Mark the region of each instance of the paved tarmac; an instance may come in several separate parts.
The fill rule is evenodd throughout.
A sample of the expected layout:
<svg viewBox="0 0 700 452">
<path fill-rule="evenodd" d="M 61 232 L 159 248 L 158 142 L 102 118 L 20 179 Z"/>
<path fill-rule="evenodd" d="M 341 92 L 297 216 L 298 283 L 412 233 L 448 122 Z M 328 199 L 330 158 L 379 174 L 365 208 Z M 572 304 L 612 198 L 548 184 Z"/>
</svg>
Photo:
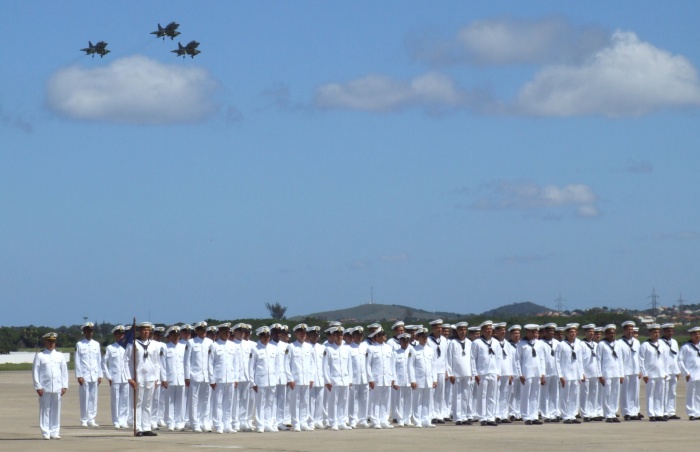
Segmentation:
<svg viewBox="0 0 700 452">
<path fill-rule="evenodd" d="M 34 447 L 44 450 L 96 451 L 146 449 L 150 451 L 217 449 L 237 449 L 271 451 L 332 451 L 457 450 L 480 448 L 491 450 L 613 450 L 617 451 L 636 450 L 696 450 L 700 434 L 700 422 L 688 422 L 685 410 L 685 384 L 680 382 L 678 392 L 678 414 L 684 420 L 652 423 L 646 420 L 613 424 L 595 422 L 578 425 L 548 424 L 540 426 L 526 426 L 521 423 L 493 427 L 445 425 L 432 429 L 396 428 L 392 430 L 372 430 L 332 431 L 224 434 L 181 432 L 159 432 L 159 436 L 150 438 L 135 438 L 131 431 L 116 430 L 111 427 L 109 392 L 107 383 L 100 386 L 98 407 L 97 428 L 80 428 L 77 383 L 72 376 L 69 389 L 62 402 L 61 440 L 42 440 L 38 425 L 38 397 L 33 389 L 30 371 L 13 372 L 0 372 L 0 450 L 27 450 Z M 642 381 L 642 412 L 646 413 L 644 398 L 644 385 Z"/>
</svg>

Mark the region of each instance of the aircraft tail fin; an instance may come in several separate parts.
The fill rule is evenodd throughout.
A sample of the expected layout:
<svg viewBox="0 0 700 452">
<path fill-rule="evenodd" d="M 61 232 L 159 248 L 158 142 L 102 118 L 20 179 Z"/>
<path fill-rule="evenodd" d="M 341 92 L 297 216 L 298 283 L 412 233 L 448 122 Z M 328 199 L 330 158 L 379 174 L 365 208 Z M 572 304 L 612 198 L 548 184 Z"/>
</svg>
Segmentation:
<svg viewBox="0 0 700 452">
<path fill-rule="evenodd" d="M 89 48 L 95 47 L 94 46 L 91 42 L 90 40 L 89 43 Z"/>
</svg>

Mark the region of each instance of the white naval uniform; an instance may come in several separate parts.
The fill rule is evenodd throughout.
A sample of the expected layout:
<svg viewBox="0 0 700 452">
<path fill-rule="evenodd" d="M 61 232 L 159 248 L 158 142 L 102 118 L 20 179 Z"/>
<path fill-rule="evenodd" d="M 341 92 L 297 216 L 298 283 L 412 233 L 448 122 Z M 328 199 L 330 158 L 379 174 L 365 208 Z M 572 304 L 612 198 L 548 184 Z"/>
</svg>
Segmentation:
<svg viewBox="0 0 700 452">
<path fill-rule="evenodd" d="M 560 388 L 561 412 L 562 419 L 574 421 L 579 411 L 581 382 L 584 378 L 583 357 L 582 347 L 586 347 L 579 340 L 575 339 L 573 344 L 565 339 L 559 343 L 556 355 L 560 371 L 560 376 L 564 381 L 564 386 Z"/>
<path fill-rule="evenodd" d="M 441 336 L 436 339 L 431 334 L 428 338 L 427 346 L 432 347 L 434 354 L 434 365 L 437 376 L 437 387 L 433 392 L 432 418 L 442 421 L 443 419 L 448 417 L 450 413 L 447 410 L 447 405 L 445 402 L 445 391 L 446 357 L 448 344 L 448 340 Z"/>
<path fill-rule="evenodd" d="M 452 417 L 455 422 L 464 422 L 468 420 L 472 398 L 473 382 L 473 376 L 475 372 L 475 366 L 472 351 L 472 342 L 466 338 L 463 342 L 458 339 L 454 339 L 450 341 L 447 349 L 446 364 L 446 373 L 447 377 L 454 377 L 455 381 L 454 384 L 448 382 L 452 387 L 452 401 L 451 405 L 452 413 Z"/>
<path fill-rule="evenodd" d="M 522 339 L 516 346 L 516 355 L 515 360 L 516 374 L 519 380 L 521 395 L 520 404 L 521 416 L 524 421 L 533 421 L 538 419 L 538 411 L 540 394 L 541 380 L 545 375 L 546 371 L 545 354 L 549 352 L 549 347 L 537 339 L 530 341 L 526 339 Z"/>
<path fill-rule="evenodd" d="M 60 433 L 61 390 L 68 388 L 69 380 L 67 365 L 63 354 L 55 349 L 51 351 L 45 349 L 35 355 L 32 367 L 33 384 L 35 390 L 43 389 L 43 395 L 39 397 L 39 426 L 44 439 L 59 437 Z"/>
<path fill-rule="evenodd" d="M 400 391 L 389 390 L 390 396 L 390 420 L 392 419 L 397 420 L 397 404 Z M 387 339 L 386 343 L 391 347 L 394 352 L 401 348 L 400 345 L 400 341 L 395 337 Z M 352 400 L 350 403 L 352 404 Z"/>
<path fill-rule="evenodd" d="M 209 379 L 212 386 L 212 414 L 213 430 L 218 433 L 235 433 L 233 426 L 235 399 L 235 387 L 240 377 L 241 358 L 240 353 L 240 346 L 231 341 L 223 340 L 219 338 L 210 345 L 209 374 Z"/>
<path fill-rule="evenodd" d="M 275 391 L 277 384 L 277 369 L 276 364 L 279 351 L 278 347 L 271 342 L 266 345 L 258 341 L 256 346 L 251 349 L 249 363 L 249 372 L 253 379 L 254 388 L 256 389 L 254 403 L 253 415 L 255 426 L 258 432 L 276 432 L 278 429 L 274 422 L 275 417 L 273 412 L 274 406 Z"/>
<path fill-rule="evenodd" d="M 125 348 L 121 346 L 118 342 L 114 342 L 106 347 L 102 362 L 104 375 L 109 381 L 110 386 L 111 414 L 112 422 L 115 428 L 127 428 L 127 423 L 129 407 L 129 373 L 126 367 Z"/>
<path fill-rule="evenodd" d="M 679 346 L 676 340 L 672 338 L 668 340 L 662 337 L 659 339 L 664 342 L 669 349 L 670 356 L 668 362 L 669 366 L 668 373 L 668 377 L 665 381 L 664 394 L 664 415 L 670 417 L 676 415 L 676 401 L 678 377 L 681 373 L 678 361 Z"/>
<path fill-rule="evenodd" d="M 427 345 L 416 344 L 414 347 L 415 353 L 415 376 L 417 387 L 413 395 L 413 416 L 416 423 L 416 427 L 430 428 L 435 426 L 431 422 L 431 418 L 433 411 L 434 398 L 432 393 L 434 390 L 433 386 L 437 383 L 439 377 L 434 367 L 435 357 L 433 349 Z"/>
<path fill-rule="evenodd" d="M 366 367 L 366 361 L 369 345 L 364 340 L 358 344 L 353 342 L 350 346 L 351 350 L 352 368 L 353 372 L 352 377 L 352 385 L 350 389 L 349 404 L 349 414 L 350 426 L 354 428 L 358 425 L 362 427 L 367 427 L 369 395 L 368 378 Z"/>
<path fill-rule="evenodd" d="M 497 399 L 496 418 L 502 420 L 507 420 L 510 412 L 510 402 L 512 398 L 513 390 L 516 386 L 515 347 L 509 342 L 504 339 L 503 341 L 497 341 L 499 346 L 495 348 L 497 353 L 501 353 L 501 377 L 498 388 Z"/>
<path fill-rule="evenodd" d="M 686 411 L 689 417 L 700 418 L 700 345 L 696 345 L 689 341 L 680 348 L 678 362 L 682 374 L 686 380 Z"/>
<path fill-rule="evenodd" d="M 616 348 L 619 349 L 618 354 L 621 358 L 624 372 L 624 380 L 620 388 L 620 405 L 622 416 L 638 416 L 640 408 L 639 398 L 640 396 L 640 363 L 639 356 L 640 344 L 638 340 L 633 338 L 629 341 L 623 337 L 616 341 L 620 346 Z"/>
<path fill-rule="evenodd" d="M 285 358 L 288 346 L 288 343 L 281 341 L 277 342 L 271 341 L 270 343 L 276 344 L 279 349 L 279 352 L 277 356 L 277 385 L 275 393 L 275 419 L 278 424 L 278 427 L 287 428 L 282 426 L 291 422 L 289 406 L 287 396 L 287 373 L 285 367 L 286 363 Z"/>
<path fill-rule="evenodd" d="M 252 428 L 252 400 L 254 400 L 254 393 L 252 390 L 252 377 L 250 373 L 249 363 L 251 350 L 255 346 L 255 342 L 243 339 L 234 339 L 233 342 L 239 346 L 240 350 L 241 372 L 240 379 L 236 388 L 236 395 L 234 399 L 237 405 L 233 411 L 236 416 L 233 420 L 233 428 L 238 431 L 249 430 Z"/>
<path fill-rule="evenodd" d="M 604 417 L 607 419 L 615 418 L 620 401 L 620 378 L 624 377 L 624 369 L 620 352 L 620 350 L 627 346 L 616 341 L 611 343 L 604 339 L 598 343 L 597 354 L 600 365 L 601 375 L 605 382 L 602 388 L 602 396 L 601 397 Z M 637 379 L 636 375 L 632 377 Z"/>
<path fill-rule="evenodd" d="M 151 431 L 152 427 L 151 414 L 152 400 L 159 381 L 162 377 L 161 372 L 161 358 L 162 348 L 154 343 L 156 341 L 148 340 L 144 342 L 136 339 L 135 343 L 128 343 L 125 353 L 126 357 L 126 366 L 129 372 L 129 377 L 137 382 L 136 401 L 136 415 L 135 422 L 136 430 L 140 432 Z M 134 346 L 136 351 L 134 360 Z"/>
<path fill-rule="evenodd" d="M 206 424 L 210 410 L 210 391 L 209 370 L 210 347 L 213 341 L 207 337 L 201 338 L 196 336 L 187 341 L 187 347 L 185 352 L 184 365 L 185 379 L 190 380 L 189 387 L 189 399 L 190 409 L 189 416 L 192 429 L 196 431 L 201 430 L 208 430 L 212 427 Z"/>
<path fill-rule="evenodd" d="M 395 409 L 395 414 L 398 426 L 405 426 L 411 424 L 410 420 L 412 415 L 412 392 L 411 383 L 415 383 L 415 350 L 410 345 L 405 349 L 400 347 L 394 351 L 395 355 L 395 372 L 395 383 L 398 387 L 398 390 L 391 390 L 391 393 L 395 395 L 396 404 Z"/>
<path fill-rule="evenodd" d="M 289 387 L 287 391 L 292 428 L 296 431 L 314 429 L 309 424 L 309 394 L 311 386 L 320 382 L 314 380 L 316 372 L 316 355 L 313 346 L 307 342 L 302 343 L 296 341 L 288 345 L 285 360 L 286 381 L 294 383 L 294 388 Z"/>
<path fill-rule="evenodd" d="M 186 408 L 185 391 L 184 358 L 186 346 L 182 341 L 175 344 L 167 342 L 161 362 L 163 370 L 163 381 L 166 381 L 168 386 L 163 395 L 164 399 L 164 420 L 168 430 L 184 429 L 185 425 L 185 406 Z"/>
<path fill-rule="evenodd" d="M 475 377 L 480 377 L 476 387 L 477 393 L 477 411 L 480 422 L 495 422 L 495 413 L 497 402 L 497 391 L 501 368 L 502 355 L 500 351 L 498 340 L 493 337 L 488 341 L 481 337 L 472 342 L 472 352 L 474 363 Z"/>
<path fill-rule="evenodd" d="M 314 376 L 316 384 L 310 390 L 309 412 L 310 422 L 315 428 L 323 428 L 324 424 L 323 425 L 324 420 L 327 416 L 324 400 L 324 395 L 326 392 L 324 388 L 323 365 L 323 358 L 325 350 L 325 346 L 320 343 L 311 344 L 316 355 L 316 372 Z"/>
<path fill-rule="evenodd" d="M 664 417 L 664 383 L 668 374 L 670 354 L 669 349 L 663 341 L 658 340 L 654 343 L 649 340 L 641 344 L 639 352 L 640 370 L 643 377 L 647 377 L 646 387 L 647 403 L 647 413 L 649 417 Z"/>
<path fill-rule="evenodd" d="M 389 417 L 390 413 L 390 395 L 391 387 L 395 379 L 395 354 L 393 348 L 386 343 L 380 344 L 376 343 L 368 348 L 368 352 L 366 365 L 369 383 L 374 383 L 374 389 L 370 389 L 369 396 L 369 416 L 374 426 L 380 426 L 384 428 L 390 428 L 391 426 Z"/>
<path fill-rule="evenodd" d="M 151 416 L 152 430 L 157 430 L 159 426 L 164 426 L 164 404 L 165 398 L 164 393 L 165 389 L 160 384 L 155 387 L 154 394 L 152 401 Z M 160 357 L 164 356 L 166 348 L 166 344 L 163 342 L 152 340 L 153 345 L 160 348 L 158 351 Z M 161 361 L 161 369 L 162 367 L 162 359 Z"/>
<path fill-rule="evenodd" d="M 545 347 L 544 359 L 546 367 L 545 378 L 545 383 L 540 392 L 539 409 L 544 419 L 552 420 L 558 417 L 559 413 L 559 378 L 560 372 L 556 355 L 558 347 L 561 345 L 557 339 L 547 340 L 543 338 L 539 340 Z"/>
<path fill-rule="evenodd" d="M 329 343 L 326 347 L 323 358 L 323 367 L 324 385 L 331 385 L 330 389 L 326 388 L 327 399 L 328 419 L 329 424 L 332 429 L 342 429 L 347 415 L 349 387 L 352 380 L 352 361 L 350 355 L 350 347 L 344 344 L 338 345 Z"/>
<path fill-rule="evenodd" d="M 581 417 L 589 420 L 598 416 L 599 411 L 598 392 L 601 387 L 598 379 L 601 375 L 600 366 L 597 356 L 597 350 L 598 344 L 593 341 L 581 340 L 581 360 L 583 367 L 583 372 L 586 378 L 581 384 L 580 391 L 580 401 L 579 399 Z"/>
<path fill-rule="evenodd" d="M 513 362 L 514 370 L 514 376 L 512 388 L 508 406 L 508 411 L 509 417 L 511 416 L 515 419 L 521 420 L 522 418 L 520 406 L 520 401 L 522 384 L 518 381 L 519 377 L 517 373 L 517 367 L 515 363 L 515 357 L 517 349 L 517 344 L 509 340 L 508 343 L 510 344 L 514 358 Z"/>
<path fill-rule="evenodd" d="M 94 423 L 97 414 L 98 394 L 98 385 L 102 375 L 101 352 L 99 343 L 93 339 L 88 341 L 84 338 L 76 344 L 75 361 L 75 374 L 76 378 L 84 378 L 84 383 L 79 388 L 80 417 L 81 423 L 84 427 L 88 423 Z"/>
</svg>

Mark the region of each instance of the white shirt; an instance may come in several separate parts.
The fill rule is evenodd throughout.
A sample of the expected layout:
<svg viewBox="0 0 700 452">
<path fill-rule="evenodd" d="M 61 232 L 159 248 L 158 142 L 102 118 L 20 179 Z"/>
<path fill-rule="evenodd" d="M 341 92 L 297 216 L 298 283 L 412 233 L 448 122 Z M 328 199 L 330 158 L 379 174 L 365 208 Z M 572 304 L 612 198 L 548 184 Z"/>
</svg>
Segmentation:
<svg viewBox="0 0 700 452">
<path fill-rule="evenodd" d="M 628 346 L 617 341 L 610 343 L 603 339 L 598 343 L 597 354 L 600 365 L 601 372 L 601 376 L 605 378 L 620 378 L 625 376 L 621 355 L 621 349 Z"/>
<path fill-rule="evenodd" d="M 184 360 L 186 348 L 185 343 L 179 342 L 176 345 L 169 341 L 166 346 L 161 364 L 163 368 L 163 376 L 169 385 L 181 386 L 185 386 L 184 365 Z"/>
<path fill-rule="evenodd" d="M 450 341 L 447 348 L 446 367 L 446 372 L 447 376 L 452 376 L 460 378 L 473 376 L 475 372 L 475 365 L 472 353 L 472 343 L 469 339 L 465 339 L 464 343 L 456 339 Z"/>
<path fill-rule="evenodd" d="M 147 382 L 160 381 L 161 375 L 161 357 L 162 349 L 158 343 L 152 340 L 142 341 L 136 339 L 135 345 L 136 354 L 136 359 L 134 363 L 134 343 L 129 343 L 125 351 L 126 360 L 126 365 L 131 379 L 136 380 L 139 384 Z"/>
<path fill-rule="evenodd" d="M 600 365 L 597 356 L 597 350 L 598 344 L 593 341 L 582 340 L 581 343 L 581 358 L 583 366 L 583 372 L 587 379 L 593 379 L 601 376 Z"/>
<path fill-rule="evenodd" d="M 643 377 L 656 378 L 666 378 L 669 366 L 668 362 L 670 355 L 669 349 L 663 341 L 658 340 L 654 343 L 649 341 L 642 343 L 639 351 L 640 369 Z"/>
<path fill-rule="evenodd" d="M 415 351 L 412 346 L 409 345 L 406 349 L 400 347 L 394 351 L 395 355 L 394 363 L 395 361 L 395 384 L 403 387 L 410 386 L 410 384 L 416 382 L 415 373 Z"/>
<path fill-rule="evenodd" d="M 221 383 L 223 384 L 236 383 L 240 380 L 240 369 L 241 365 L 240 358 L 240 346 L 231 341 L 218 339 L 210 345 L 209 372 L 209 381 L 212 383 Z"/>
<path fill-rule="evenodd" d="M 434 383 L 437 383 L 438 375 L 434 366 L 434 352 L 431 346 L 418 344 L 414 347 L 415 353 L 415 380 L 418 388 L 432 388 Z"/>
<path fill-rule="evenodd" d="M 45 349 L 36 354 L 33 362 L 32 371 L 33 381 L 35 390 L 42 389 L 48 393 L 60 393 L 63 388 L 68 388 L 68 371 L 65 359 L 62 353 L 55 350 L 50 351 Z"/>
<path fill-rule="evenodd" d="M 472 342 L 472 353 L 474 361 L 476 374 L 480 376 L 491 374 L 500 375 L 501 369 L 501 363 L 502 357 L 500 347 L 497 340 L 493 337 L 488 341 L 481 337 Z"/>
<path fill-rule="evenodd" d="M 367 384 L 369 380 L 368 379 L 366 363 L 368 352 L 368 344 L 363 340 L 360 344 L 354 343 L 350 345 L 351 351 L 352 368 L 353 372 L 352 379 L 352 384 Z"/>
<path fill-rule="evenodd" d="M 213 341 L 207 337 L 201 338 L 197 336 L 187 341 L 184 363 L 185 378 L 193 381 L 199 383 L 205 382 L 209 383 L 209 365 L 210 347 Z"/>
<path fill-rule="evenodd" d="M 661 336 L 660 340 L 669 348 L 670 357 L 667 361 L 669 367 L 668 370 L 668 374 L 672 375 L 676 375 L 681 373 L 680 368 L 678 364 L 678 360 L 679 346 L 676 340 L 671 337 L 669 341 L 662 337 Z"/>
<path fill-rule="evenodd" d="M 323 366 L 324 384 L 330 384 L 334 386 L 349 386 L 351 383 L 352 367 L 352 361 L 350 355 L 350 347 L 344 344 L 338 345 L 329 343 L 326 347 L 323 356 Z"/>
<path fill-rule="evenodd" d="M 516 346 L 516 355 L 515 360 L 516 374 L 518 377 L 531 378 L 537 378 L 545 376 L 546 370 L 544 355 L 550 351 L 548 346 L 536 339 L 532 341 L 523 338 Z"/>
<path fill-rule="evenodd" d="M 572 344 L 565 339 L 559 343 L 556 354 L 556 356 L 559 366 L 560 372 L 559 376 L 567 381 L 582 380 L 584 375 L 583 362 L 582 344 L 577 340 Z"/>
<path fill-rule="evenodd" d="M 441 336 L 436 339 L 433 335 L 428 336 L 427 346 L 429 346 L 433 349 L 434 355 L 434 366 L 435 370 L 438 374 L 442 374 L 446 372 L 446 357 L 448 344 L 448 340 Z"/>
<path fill-rule="evenodd" d="M 621 358 L 624 372 L 624 375 L 636 375 L 640 373 L 640 365 L 639 356 L 640 344 L 638 340 L 633 338 L 629 341 L 623 337 L 617 340 L 617 342 L 620 346 L 616 348 L 618 356 Z"/>
<path fill-rule="evenodd" d="M 102 376 L 101 352 L 99 343 L 93 339 L 88 341 L 84 338 L 76 344 L 75 361 L 75 372 L 76 378 L 82 378 L 87 382 L 97 382 Z"/>
<path fill-rule="evenodd" d="M 678 362 L 681 370 L 684 376 L 690 375 L 692 381 L 700 380 L 700 345 L 696 345 L 691 342 L 686 342 L 680 349 Z"/>
<path fill-rule="evenodd" d="M 278 347 L 270 342 L 266 346 L 259 341 L 253 349 L 251 349 L 249 363 L 249 372 L 253 379 L 254 385 L 260 387 L 268 387 L 277 385 L 276 363 L 279 351 Z"/>
<path fill-rule="evenodd" d="M 314 380 L 316 372 L 316 354 L 312 345 L 308 343 L 302 343 L 296 341 L 287 346 L 287 351 L 285 358 L 287 362 L 285 368 L 287 373 L 286 378 L 288 382 L 295 382 L 295 384 L 308 385 Z"/>
<path fill-rule="evenodd" d="M 103 368 L 103 373 L 106 378 L 117 384 L 127 383 L 129 378 L 128 371 L 126 367 L 125 350 L 119 343 L 115 342 L 107 346 L 104 355 L 102 362 Z"/>
<path fill-rule="evenodd" d="M 376 343 L 368 349 L 367 362 L 366 362 L 368 378 L 369 382 L 373 382 L 378 386 L 390 386 L 395 379 L 395 354 L 393 348 L 389 345 L 385 343 L 381 344 Z"/>
</svg>

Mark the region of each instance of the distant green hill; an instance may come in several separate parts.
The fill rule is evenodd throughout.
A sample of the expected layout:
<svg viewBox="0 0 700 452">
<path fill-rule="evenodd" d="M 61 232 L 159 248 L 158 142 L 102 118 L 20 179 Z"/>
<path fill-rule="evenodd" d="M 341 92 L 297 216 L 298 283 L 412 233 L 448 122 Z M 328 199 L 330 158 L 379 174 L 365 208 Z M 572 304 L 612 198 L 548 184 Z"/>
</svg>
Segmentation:
<svg viewBox="0 0 700 452">
<path fill-rule="evenodd" d="M 372 303 L 356 306 L 351 308 L 320 312 L 312 313 L 305 315 L 290 318 L 290 320 L 297 320 L 309 317 L 329 321 L 334 320 L 350 322 L 372 322 L 415 319 L 416 320 L 431 320 L 439 318 L 448 319 L 457 319 L 465 316 L 461 314 L 445 312 L 432 312 L 400 305 L 389 305 Z"/>
<path fill-rule="evenodd" d="M 521 302 L 499 307 L 482 313 L 481 316 L 488 317 L 506 318 L 513 317 L 521 317 L 540 314 L 552 311 L 551 309 L 531 302 Z"/>
</svg>

